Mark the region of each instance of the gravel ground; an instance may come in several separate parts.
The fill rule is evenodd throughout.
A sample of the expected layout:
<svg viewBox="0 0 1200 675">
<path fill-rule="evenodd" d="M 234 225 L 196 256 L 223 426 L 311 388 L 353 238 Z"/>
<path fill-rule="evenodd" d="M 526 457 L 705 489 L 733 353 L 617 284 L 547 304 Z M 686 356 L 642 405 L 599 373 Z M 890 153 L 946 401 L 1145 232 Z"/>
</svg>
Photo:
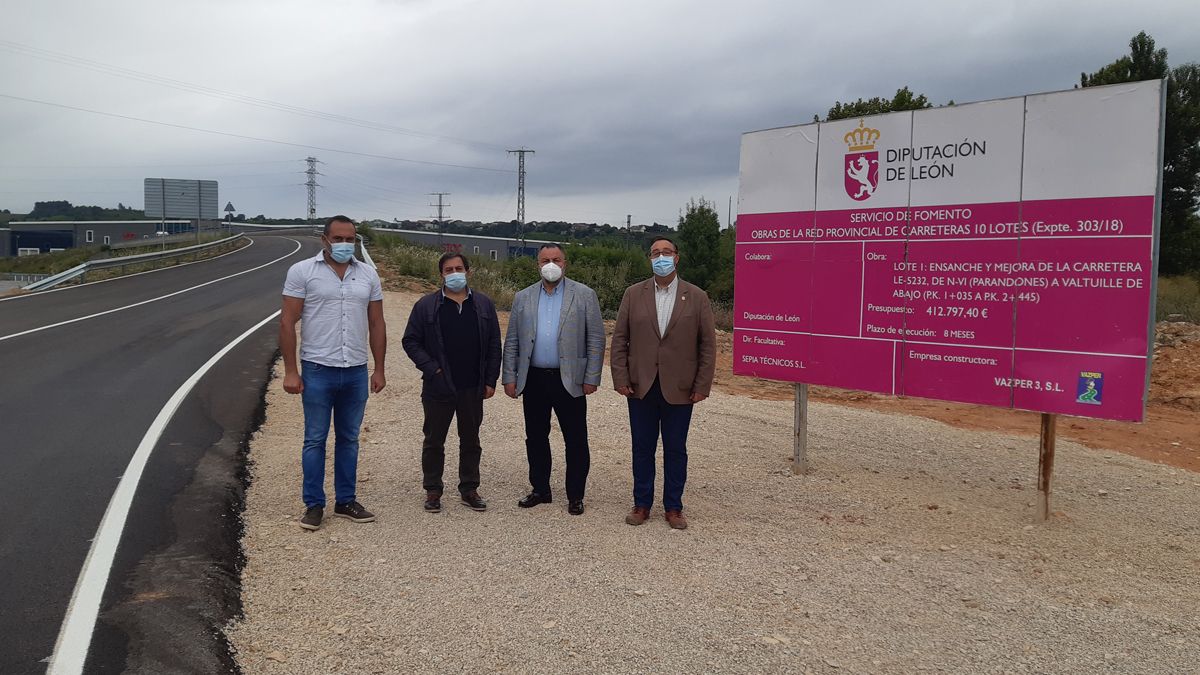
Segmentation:
<svg viewBox="0 0 1200 675">
<path fill-rule="evenodd" d="M 379 515 L 378 523 L 360 525 L 331 517 L 316 534 L 299 529 L 301 407 L 275 383 L 268 396 L 268 420 L 251 447 L 252 477 L 245 515 L 244 619 L 229 627 L 230 640 L 246 673 L 537 672 L 982 672 L 1200 672 L 1200 475 L 1059 441 L 1052 521 L 1035 527 L 1037 442 L 999 434 L 958 430 L 933 421 L 821 404 L 810 405 L 810 475 L 790 474 L 792 404 L 716 394 L 695 410 L 690 443 L 690 478 L 685 498 L 690 530 L 670 531 L 657 504 L 651 522 L 635 529 L 624 524 L 632 484 L 626 406 L 608 382 L 589 402 L 592 461 L 586 514 L 569 517 L 562 492 L 561 437 L 554 438 L 559 502 L 523 511 L 514 503 L 527 489 L 520 405 L 500 394 L 486 404 L 481 490 L 492 509 L 478 514 L 448 498 L 440 515 L 421 509 L 419 375 L 404 356 L 398 339 L 415 295 L 388 292 L 385 304 L 391 335 L 388 388 L 368 403 L 360 460 L 360 500 Z M 450 453 L 446 477 L 456 476 L 456 453 Z"/>
</svg>

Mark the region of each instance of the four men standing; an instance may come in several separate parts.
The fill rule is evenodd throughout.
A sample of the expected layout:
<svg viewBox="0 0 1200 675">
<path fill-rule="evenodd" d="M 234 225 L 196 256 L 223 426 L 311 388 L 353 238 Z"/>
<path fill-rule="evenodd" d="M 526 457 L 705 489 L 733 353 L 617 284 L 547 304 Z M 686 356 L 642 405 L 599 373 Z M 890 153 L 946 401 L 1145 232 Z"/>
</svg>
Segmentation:
<svg viewBox="0 0 1200 675">
<path fill-rule="evenodd" d="M 483 400 L 492 397 L 502 368 L 506 396 L 522 397 L 531 492 L 517 503 L 524 509 L 551 502 L 550 412 L 558 418 L 565 444 L 568 513 L 582 515 L 590 462 L 586 397 L 598 391 L 606 341 L 598 297 L 590 287 L 566 278 L 566 254 L 560 245 L 545 243 L 537 253 L 541 281 L 516 293 L 502 355 L 497 311 L 489 297 L 469 287 L 470 263 L 462 253 L 445 253 L 438 262 L 443 287 L 415 302 L 402 341 L 405 352 L 422 374 L 423 433 L 422 460 L 425 511 L 441 511 L 446 439 L 451 421 L 456 417 L 459 440 L 459 490 L 463 503 L 477 512 L 488 506 L 479 494 Z M 300 526 L 314 530 L 320 528 L 324 506 L 325 443 L 332 414 L 335 431 L 335 515 L 363 523 L 376 519 L 355 498 L 358 435 L 367 396 L 366 352 L 369 344 L 376 365 L 368 386 L 373 393 L 384 389 L 385 332 L 380 281 L 374 270 L 354 259 L 355 227 L 350 219 L 338 215 L 327 222 L 322 238 L 325 247 L 317 257 L 292 265 L 285 282 L 280 341 L 285 367 L 284 389 L 304 396 L 305 438 L 302 459 L 306 511 Z M 634 505 L 625 522 L 637 526 L 647 521 L 654 499 L 655 459 L 660 433 L 664 444 L 664 514 L 671 528 L 686 529 L 682 500 L 687 471 L 687 438 L 693 405 L 708 397 L 713 383 L 716 349 L 713 311 L 703 290 L 677 278 L 678 249 L 670 239 L 660 237 L 651 244 L 650 261 L 654 276 L 625 290 L 613 335 L 611 366 L 614 388 L 629 401 Z M 301 365 L 297 369 L 295 324 L 302 318 Z"/>
<path fill-rule="evenodd" d="M 597 295 L 590 287 L 564 277 L 567 263 L 563 248 L 554 244 L 543 244 L 537 253 L 541 280 L 517 293 L 514 300 L 504 346 L 503 383 L 506 395 L 512 398 L 522 396 L 531 492 L 517 503 L 525 509 L 553 501 L 550 480 L 552 460 L 549 437 L 551 411 L 557 417 L 564 438 L 566 463 L 566 490 L 569 514 L 580 515 L 584 510 L 584 496 L 590 461 L 587 431 L 587 396 L 597 391 L 601 378 L 605 345 L 604 325 Z"/>
</svg>

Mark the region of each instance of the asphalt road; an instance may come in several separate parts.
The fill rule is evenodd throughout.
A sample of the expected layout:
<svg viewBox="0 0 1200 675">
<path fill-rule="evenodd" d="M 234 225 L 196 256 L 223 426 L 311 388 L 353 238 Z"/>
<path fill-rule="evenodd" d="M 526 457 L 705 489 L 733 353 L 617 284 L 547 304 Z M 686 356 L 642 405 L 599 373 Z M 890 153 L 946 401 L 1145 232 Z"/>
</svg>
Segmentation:
<svg viewBox="0 0 1200 675">
<path fill-rule="evenodd" d="M 0 673 L 44 672 L 93 536 L 121 476 L 151 422 L 178 387 L 221 348 L 278 309 L 286 267 L 318 250 L 315 238 L 294 236 L 253 236 L 253 246 L 198 264 L 0 302 L 0 472 L 6 492 L 7 515 L 0 523 Z M 152 454 L 133 501 L 107 585 L 87 662 L 87 672 L 192 670 L 210 672 L 221 666 L 212 631 L 236 606 L 236 507 L 242 489 L 239 455 L 249 429 L 261 418 L 261 395 L 276 348 L 277 323 L 269 322 L 228 354 L 201 381 L 179 409 Z"/>
</svg>

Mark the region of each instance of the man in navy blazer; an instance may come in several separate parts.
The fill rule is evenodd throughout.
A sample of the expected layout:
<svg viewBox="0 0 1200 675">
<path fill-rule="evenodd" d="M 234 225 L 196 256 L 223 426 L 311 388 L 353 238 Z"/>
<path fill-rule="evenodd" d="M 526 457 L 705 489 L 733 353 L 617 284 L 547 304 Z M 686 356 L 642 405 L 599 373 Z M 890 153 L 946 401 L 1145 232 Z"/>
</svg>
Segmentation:
<svg viewBox="0 0 1200 675">
<path fill-rule="evenodd" d="M 552 459 L 549 439 L 551 410 L 557 416 L 564 438 L 566 462 L 566 490 L 569 514 L 580 515 L 584 510 L 584 494 L 590 463 L 586 418 L 586 396 L 597 391 L 601 378 L 605 345 L 604 325 L 597 295 L 590 287 L 566 278 L 566 254 L 560 245 L 547 243 L 538 250 L 539 282 L 522 290 L 515 296 L 504 345 L 502 381 L 506 395 L 512 398 L 522 396 L 526 431 L 526 445 L 532 491 L 517 504 L 524 509 L 552 501 L 550 479 Z"/>
</svg>

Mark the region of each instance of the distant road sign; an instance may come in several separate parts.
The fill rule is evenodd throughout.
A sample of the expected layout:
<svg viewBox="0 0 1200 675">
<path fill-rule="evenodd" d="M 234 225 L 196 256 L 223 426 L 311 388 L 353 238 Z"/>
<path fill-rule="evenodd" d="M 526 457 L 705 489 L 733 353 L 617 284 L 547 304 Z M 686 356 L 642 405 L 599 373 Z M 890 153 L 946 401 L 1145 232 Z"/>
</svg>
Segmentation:
<svg viewBox="0 0 1200 675">
<path fill-rule="evenodd" d="M 208 180 L 145 178 L 144 183 L 145 215 L 151 218 L 175 218 L 216 220 L 218 216 L 218 181 Z"/>
</svg>

